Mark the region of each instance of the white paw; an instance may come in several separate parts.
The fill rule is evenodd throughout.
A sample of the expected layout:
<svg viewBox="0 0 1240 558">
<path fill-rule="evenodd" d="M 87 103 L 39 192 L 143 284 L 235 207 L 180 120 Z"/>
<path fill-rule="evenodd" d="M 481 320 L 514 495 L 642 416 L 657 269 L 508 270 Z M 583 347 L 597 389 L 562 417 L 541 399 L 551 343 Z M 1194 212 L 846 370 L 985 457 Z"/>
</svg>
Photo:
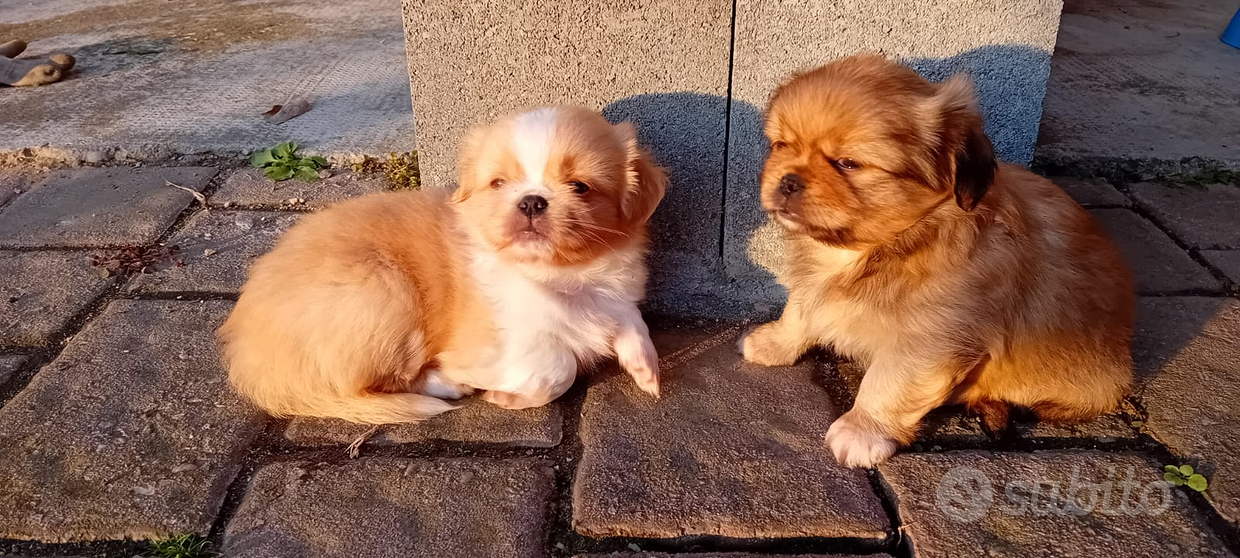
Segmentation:
<svg viewBox="0 0 1240 558">
<path fill-rule="evenodd" d="M 634 380 L 639 389 L 656 397 L 660 396 L 660 374 L 657 352 L 649 338 L 641 335 L 622 335 L 616 339 L 614 348 L 620 365 Z"/>
<path fill-rule="evenodd" d="M 446 379 L 438 369 L 433 369 L 425 372 L 422 386 L 420 393 L 436 398 L 448 400 L 456 400 L 474 393 L 474 388 L 465 385 L 452 382 Z"/>
<path fill-rule="evenodd" d="M 773 322 L 752 329 L 741 337 L 737 343 L 737 349 L 746 361 L 763 366 L 786 366 L 794 364 L 801 355 L 790 350 L 779 340 L 777 325 Z"/>
<path fill-rule="evenodd" d="M 848 467 L 870 468 L 888 459 L 900 447 L 898 442 L 882 433 L 872 421 L 862 418 L 851 410 L 837 419 L 830 427 L 825 438 L 826 443 L 839 463 Z"/>
</svg>

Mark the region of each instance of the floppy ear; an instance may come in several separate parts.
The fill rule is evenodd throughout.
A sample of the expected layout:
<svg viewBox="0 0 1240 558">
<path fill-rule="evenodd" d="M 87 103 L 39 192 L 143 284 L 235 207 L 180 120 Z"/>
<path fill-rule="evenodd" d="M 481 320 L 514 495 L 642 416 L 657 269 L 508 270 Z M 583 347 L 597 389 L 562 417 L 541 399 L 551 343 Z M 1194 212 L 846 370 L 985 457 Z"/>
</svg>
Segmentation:
<svg viewBox="0 0 1240 558">
<path fill-rule="evenodd" d="M 458 173 L 457 187 L 450 197 L 450 203 L 459 203 L 468 199 L 478 186 L 477 164 L 484 133 L 483 129 L 475 129 L 470 132 L 462 143 L 457 169 Z"/>
<path fill-rule="evenodd" d="M 621 212 L 624 219 L 634 225 L 639 225 L 647 222 L 664 196 L 668 182 L 666 172 L 654 162 L 648 152 L 638 144 L 635 128 L 632 123 L 626 121 L 615 126 L 624 146 L 626 154 L 626 190 L 621 203 Z"/>
<path fill-rule="evenodd" d="M 973 210 L 994 181 L 997 165 L 992 143 L 985 133 L 982 118 L 977 109 L 972 84 L 965 75 L 957 75 L 940 85 L 935 97 L 941 112 L 941 148 L 938 158 L 938 173 L 942 183 L 951 184 L 957 205 L 967 211 Z"/>
</svg>

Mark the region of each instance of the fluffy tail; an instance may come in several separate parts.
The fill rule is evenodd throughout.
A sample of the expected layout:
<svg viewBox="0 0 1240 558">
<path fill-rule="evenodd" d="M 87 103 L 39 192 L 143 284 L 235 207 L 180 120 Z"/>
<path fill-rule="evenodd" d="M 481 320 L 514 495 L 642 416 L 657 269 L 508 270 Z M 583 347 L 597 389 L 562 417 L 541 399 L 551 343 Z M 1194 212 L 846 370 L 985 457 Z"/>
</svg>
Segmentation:
<svg viewBox="0 0 1240 558">
<path fill-rule="evenodd" d="M 318 399 L 312 402 L 306 402 L 305 408 L 294 411 L 288 414 L 306 415 L 330 418 L 337 418 L 356 423 L 371 424 L 391 424 L 417 422 L 456 408 L 453 404 L 437 398 L 413 393 L 383 393 L 367 392 L 355 396 L 333 397 Z"/>
</svg>

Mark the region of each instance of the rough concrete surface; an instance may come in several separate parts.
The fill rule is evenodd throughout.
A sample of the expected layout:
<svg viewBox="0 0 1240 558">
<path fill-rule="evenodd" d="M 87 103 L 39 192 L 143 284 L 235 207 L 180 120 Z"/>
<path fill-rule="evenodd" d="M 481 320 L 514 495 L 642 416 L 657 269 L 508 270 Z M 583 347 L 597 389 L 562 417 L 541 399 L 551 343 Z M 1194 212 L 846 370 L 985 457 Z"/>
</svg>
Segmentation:
<svg viewBox="0 0 1240 558">
<path fill-rule="evenodd" d="M 1134 275 L 1137 292 L 1142 293 L 1155 293 L 1176 292 L 1196 289 L 1221 290 L 1221 283 L 1154 225 L 1133 211 L 1126 209 L 1093 209 L 1091 213 L 1111 239 L 1115 241 Z"/>
<path fill-rule="evenodd" d="M 1227 278 L 1234 284 L 1240 285 L 1240 250 L 1206 250 L 1201 252 L 1202 257 L 1212 265 L 1224 273 Z"/>
<path fill-rule="evenodd" d="M 1054 162 L 1102 160 L 1151 160 L 1177 162 L 1184 158 L 1202 158 L 1240 169 L 1240 103 L 1236 103 L 1236 92 L 1240 90 L 1240 51 L 1221 42 L 1218 37 L 1238 7 L 1231 0 L 1066 0 L 1048 85 L 1037 152 L 1039 158 Z"/>
<path fill-rule="evenodd" d="M 231 302 L 115 301 L 69 343 L 62 353 L 36 375 L 28 387 L 0 408 L 0 513 L 0 537 L 50 542 L 131 538 L 159 538 L 182 533 L 207 534 L 226 491 L 238 470 L 243 452 L 263 425 L 259 415 L 229 391 L 211 334 L 231 308 Z"/>
<path fill-rule="evenodd" d="M 26 357 L 13 355 L 15 356 L 0 356 L 0 387 L 9 381 L 26 361 Z"/>
<path fill-rule="evenodd" d="M 576 556 L 573 558 L 762 558 L 771 555 L 767 554 L 729 553 L 681 553 L 671 554 L 656 552 L 617 552 L 608 554 L 585 554 Z M 861 558 L 854 555 L 797 554 L 795 555 L 782 555 L 788 558 Z M 866 555 L 878 558 L 889 556 L 885 554 L 877 554 L 875 555 Z"/>
<path fill-rule="evenodd" d="M 872 2 L 861 4 L 831 0 L 792 3 L 739 0 L 736 4 L 735 39 L 726 200 L 724 243 L 726 268 L 733 274 L 768 276 L 782 267 L 782 242 L 774 224 L 767 221 L 758 201 L 758 175 L 768 147 L 762 132 L 762 113 L 773 90 L 794 71 L 810 69 L 835 59 L 860 52 L 878 52 L 907 63 L 933 81 L 940 81 L 955 73 L 967 73 L 975 80 L 987 131 L 1002 159 L 1023 163 L 1031 161 L 1062 4 L 1062 0 L 1023 0 L 1016 2 L 977 2 L 970 0 L 923 2 Z"/>
<path fill-rule="evenodd" d="M 501 446 L 552 447 L 560 443 L 562 436 L 562 411 L 558 403 L 526 410 L 506 410 L 475 399 L 464 401 L 460 408 L 420 423 L 399 425 L 386 425 L 367 440 L 363 450 L 367 447 L 439 440 L 496 444 Z M 296 418 L 289 425 L 284 435 L 295 444 L 307 446 L 350 444 L 370 427 L 337 420 Z"/>
<path fill-rule="evenodd" d="M 910 537 L 916 557 L 966 557 L 970 556 L 1055 557 L 1115 556 L 1160 558 L 1167 556 L 1233 556 L 1222 543 L 1211 534 L 1180 489 L 1171 490 L 1162 479 L 1162 466 L 1136 454 L 1083 451 L 1025 453 L 966 452 L 898 455 L 878 468 L 894 493 L 905 534 Z M 1126 492 L 1121 484 L 1129 478 L 1137 485 Z M 1122 513 L 1121 504 L 1126 504 L 1133 513 Z M 1112 483 L 1109 491 L 1096 484 Z M 1142 506 L 1142 492 L 1149 492 Z"/>
<path fill-rule="evenodd" d="M 43 169 L 24 167 L 26 168 L 0 168 L 0 209 L 45 178 L 47 171 Z"/>
<path fill-rule="evenodd" d="M 764 368 L 742 362 L 733 347 L 742 329 L 735 327 L 655 330 L 653 336 L 661 355 L 662 396 L 658 401 L 639 391 L 628 376 L 618 372 L 589 387 L 579 427 L 583 450 L 573 489 L 573 527 L 586 536 L 675 537 L 685 535 L 720 535 L 730 537 L 850 537 L 881 540 L 889 523 L 863 472 L 838 466 L 823 443 L 823 435 L 836 413 L 825 391 L 813 382 L 814 365 L 808 362 L 785 368 Z"/>
<path fill-rule="evenodd" d="M 1150 211 L 1159 222 L 1188 246 L 1200 249 L 1240 249 L 1240 185 L 1215 184 L 1199 187 L 1150 183 L 1139 183 L 1131 186 L 1131 191 L 1138 202 Z"/>
<path fill-rule="evenodd" d="M 1139 343 L 1136 355 L 1140 395 L 1148 416 L 1145 429 L 1178 455 L 1186 457 L 1209 477 L 1210 483 L 1206 496 L 1221 514 L 1234 524 L 1240 524 L 1240 402 L 1240 302 L 1233 299 L 1194 297 L 1188 298 L 1142 298 L 1139 308 L 1141 318 L 1136 338 Z"/>
<path fill-rule="evenodd" d="M 47 2 L 9 2 L 0 16 L 0 37 L 18 37 L 29 41 L 28 55 L 62 51 L 76 56 L 77 64 L 69 79 L 49 86 L 6 89 L 0 103 L 6 118 L 6 133 L 0 139 L 0 151 L 42 146 L 69 149 L 83 159 L 94 162 L 111 158 L 160 159 L 174 153 L 246 153 L 288 139 L 298 140 L 314 152 L 329 154 L 379 154 L 413 149 L 414 133 L 398 4 L 381 0 L 348 0 L 310 4 L 288 0 L 205 2 L 168 2 L 161 0 L 108 0 L 104 2 L 73 3 L 57 0 L 50 9 Z M 310 112 L 281 124 L 265 123 L 262 113 L 299 97 L 313 103 Z"/>
<path fill-rule="evenodd" d="M 600 111 L 612 121 L 630 120 L 636 124 L 641 142 L 650 148 L 657 162 L 669 168 L 671 185 L 651 224 L 654 253 L 652 293 L 670 288 L 682 296 L 696 291 L 694 286 L 716 272 L 720 241 L 731 12 L 731 0 L 667 0 L 604 2 L 581 0 L 514 3 L 492 2 L 457 3 L 425 0 L 405 0 L 404 6 L 422 178 L 430 188 L 454 185 L 458 146 L 469 128 L 530 107 L 551 104 L 581 104 Z M 660 276 L 674 277 L 681 285 L 668 285 Z"/>
<path fill-rule="evenodd" d="M 115 279 L 100 277 L 90 265 L 91 252 L 81 251 L 21 252 L 0 250 L 0 276 L 5 278 L 0 285 L 0 344 L 28 346 L 45 344 L 51 337 L 67 325 L 69 321 L 104 291 Z"/>
<path fill-rule="evenodd" d="M 1130 206 L 1131 202 L 1127 197 L 1104 179 L 1100 178 L 1086 178 L 1054 177 L 1053 181 L 1062 188 L 1079 204 L 1085 207 Z"/>
<path fill-rule="evenodd" d="M 136 276 L 126 288 L 130 292 L 179 292 L 238 293 L 246 278 L 250 267 L 254 260 L 271 249 L 279 237 L 301 217 L 301 213 L 282 213 L 243 211 L 214 210 L 195 214 L 185 227 L 168 239 L 166 245 L 179 247 L 177 259 L 181 264 Z"/>
<path fill-rule="evenodd" d="M 484 556 L 496 558 L 532 558 L 544 556 L 546 509 L 555 484 L 549 465 L 534 459 L 491 460 L 471 459 L 418 460 L 374 458 L 340 463 L 284 462 L 267 465 L 257 472 L 238 512 L 225 531 L 224 554 L 234 558 L 388 557 L 395 555 L 413 557 Z"/>
<path fill-rule="evenodd" d="M 242 169 L 229 172 L 211 198 L 212 205 L 217 207 L 226 204 L 235 206 L 273 208 L 321 208 L 336 202 L 370 193 L 388 190 L 388 180 L 380 175 L 356 174 L 344 171 L 335 171 L 332 177 L 312 182 L 293 180 L 274 182 L 266 178 L 257 169 Z"/>
<path fill-rule="evenodd" d="M 168 186 L 168 182 L 201 191 L 216 173 L 217 169 L 200 167 L 154 167 L 142 169 L 85 168 L 56 171 L 41 183 L 0 210 L 0 245 L 18 247 L 90 247 L 147 244 L 153 242 L 173 224 L 176 218 L 195 199 L 189 192 Z"/>
</svg>

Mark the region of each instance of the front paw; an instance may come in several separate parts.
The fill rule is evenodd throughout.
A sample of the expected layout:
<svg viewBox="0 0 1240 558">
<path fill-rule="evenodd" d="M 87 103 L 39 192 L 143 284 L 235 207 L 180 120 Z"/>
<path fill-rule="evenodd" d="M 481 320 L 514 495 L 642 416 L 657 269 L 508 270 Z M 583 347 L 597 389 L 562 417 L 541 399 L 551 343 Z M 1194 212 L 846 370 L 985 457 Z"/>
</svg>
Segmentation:
<svg viewBox="0 0 1240 558">
<path fill-rule="evenodd" d="M 746 361 L 763 366 L 788 366 L 794 364 L 800 356 L 800 352 L 782 337 L 778 322 L 772 322 L 752 329 L 738 340 L 737 346 L 738 350 Z"/>
<path fill-rule="evenodd" d="M 830 427 L 825 438 L 826 443 L 839 463 L 848 467 L 870 468 L 884 461 L 894 454 L 900 445 L 896 440 L 885 434 L 880 425 L 872 419 L 854 410 L 839 417 Z"/>
<path fill-rule="evenodd" d="M 619 364 L 634 380 L 639 389 L 655 397 L 660 397 L 660 373 L 657 352 L 649 338 L 646 336 L 636 335 L 621 336 L 616 339 L 615 350 Z"/>
</svg>

